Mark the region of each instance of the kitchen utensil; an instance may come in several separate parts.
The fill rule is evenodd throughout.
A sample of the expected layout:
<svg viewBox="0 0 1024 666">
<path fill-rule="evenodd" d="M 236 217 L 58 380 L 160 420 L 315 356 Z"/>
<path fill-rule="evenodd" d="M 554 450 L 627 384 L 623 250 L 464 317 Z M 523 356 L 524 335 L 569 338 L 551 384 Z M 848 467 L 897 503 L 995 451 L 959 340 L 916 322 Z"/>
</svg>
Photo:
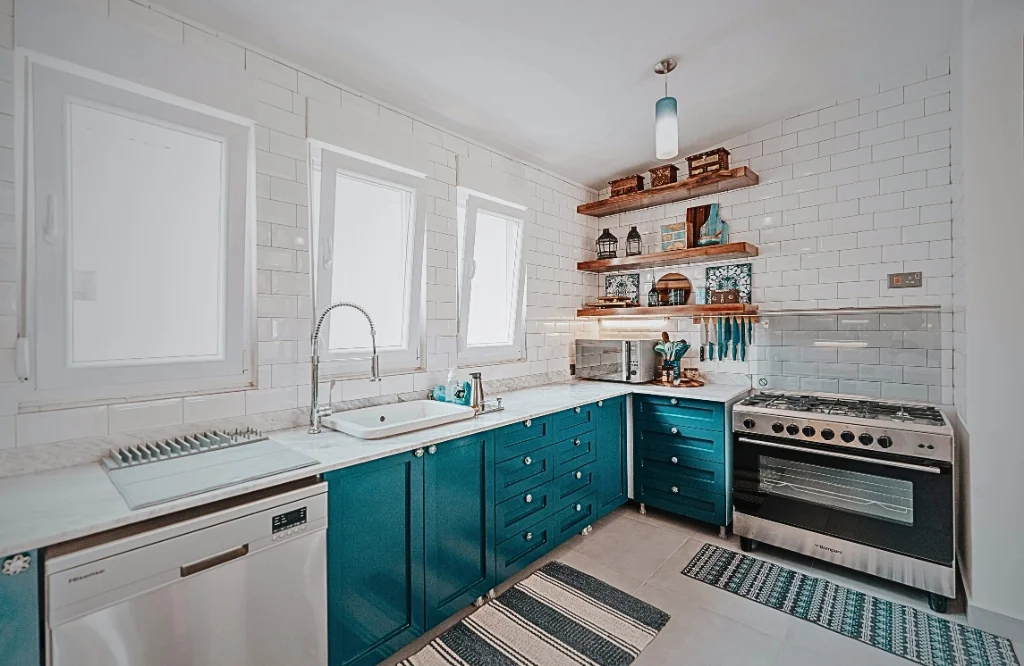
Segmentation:
<svg viewBox="0 0 1024 666">
<path fill-rule="evenodd" d="M 707 325 L 705 318 L 700 318 L 700 328 L 701 334 L 699 356 L 699 361 L 704 362 L 706 358 L 707 346 L 708 342 Z"/>
<path fill-rule="evenodd" d="M 741 323 L 738 317 L 733 317 L 733 338 L 732 359 L 736 361 L 739 354 L 739 348 L 742 344 L 741 335 Z"/>
<path fill-rule="evenodd" d="M 732 340 L 732 331 L 731 318 L 727 316 L 724 321 L 725 328 L 724 329 L 723 339 L 725 344 L 721 355 L 727 361 Z"/>
<path fill-rule="evenodd" d="M 741 320 L 740 325 L 741 340 L 740 357 L 740 361 L 745 361 L 746 352 L 747 346 L 749 343 L 747 336 L 747 323 Z"/>
</svg>

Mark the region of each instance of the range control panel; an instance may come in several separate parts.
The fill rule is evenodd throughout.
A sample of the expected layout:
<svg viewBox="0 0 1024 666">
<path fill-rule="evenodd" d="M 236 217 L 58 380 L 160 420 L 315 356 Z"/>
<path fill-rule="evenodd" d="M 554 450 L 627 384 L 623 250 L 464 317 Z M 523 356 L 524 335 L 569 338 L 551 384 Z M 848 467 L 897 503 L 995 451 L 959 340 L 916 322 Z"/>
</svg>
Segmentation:
<svg viewBox="0 0 1024 666">
<path fill-rule="evenodd" d="M 304 506 L 285 513 L 276 515 L 272 517 L 272 531 L 275 535 L 280 532 L 289 530 L 297 526 L 305 525 L 307 521 L 307 508 Z"/>
</svg>

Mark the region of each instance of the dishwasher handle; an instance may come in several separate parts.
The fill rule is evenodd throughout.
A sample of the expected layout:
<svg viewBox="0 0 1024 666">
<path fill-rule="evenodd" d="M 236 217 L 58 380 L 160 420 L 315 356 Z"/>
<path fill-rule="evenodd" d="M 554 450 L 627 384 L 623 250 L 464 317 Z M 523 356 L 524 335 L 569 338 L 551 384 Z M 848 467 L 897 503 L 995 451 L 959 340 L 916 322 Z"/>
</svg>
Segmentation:
<svg viewBox="0 0 1024 666">
<path fill-rule="evenodd" d="M 193 563 L 187 564 L 180 567 L 180 577 L 184 578 L 201 572 L 230 561 L 246 556 L 249 551 L 249 544 L 244 544 L 237 547 Z"/>
</svg>

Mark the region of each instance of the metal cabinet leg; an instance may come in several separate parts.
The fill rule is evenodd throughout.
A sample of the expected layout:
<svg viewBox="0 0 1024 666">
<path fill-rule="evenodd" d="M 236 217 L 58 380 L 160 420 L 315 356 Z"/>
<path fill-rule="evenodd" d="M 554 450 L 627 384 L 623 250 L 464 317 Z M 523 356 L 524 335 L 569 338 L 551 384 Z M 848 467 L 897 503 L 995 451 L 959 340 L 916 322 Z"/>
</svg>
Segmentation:
<svg viewBox="0 0 1024 666">
<path fill-rule="evenodd" d="M 496 592 L 494 588 L 491 588 L 487 593 L 487 599 L 492 600 L 496 598 Z"/>
<path fill-rule="evenodd" d="M 640 503 L 639 508 L 639 512 L 641 515 L 645 515 L 647 513 L 645 504 L 644 503 Z"/>
<path fill-rule="evenodd" d="M 483 606 L 485 602 L 485 598 L 483 596 L 476 598 L 473 603 L 473 607 L 479 608 Z"/>
<path fill-rule="evenodd" d="M 720 526 L 719 529 L 719 537 L 723 539 L 727 538 L 727 527 L 725 526 Z"/>
</svg>

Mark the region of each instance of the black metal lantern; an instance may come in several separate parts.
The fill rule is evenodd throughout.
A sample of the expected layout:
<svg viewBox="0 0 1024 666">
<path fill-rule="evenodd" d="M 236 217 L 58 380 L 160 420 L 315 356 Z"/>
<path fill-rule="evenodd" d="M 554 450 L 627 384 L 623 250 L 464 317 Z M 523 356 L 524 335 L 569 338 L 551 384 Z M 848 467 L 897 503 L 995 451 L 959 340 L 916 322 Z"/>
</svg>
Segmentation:
<svg viewBox="0 0 1024 666">
<path fill-rule="evenodd" d="M 617 257 L 617 246 L 618 242 L 616 237 L 606 228 L 597 240 L 597 255 L 598 259 L 609 259 Z"/>
<path fill-rule="evenodd" d="M 632 226 L 626 238 L 626 256 L 636 256 L 642 254 L 642 238 L 636 226 Z"/>
</svg>

